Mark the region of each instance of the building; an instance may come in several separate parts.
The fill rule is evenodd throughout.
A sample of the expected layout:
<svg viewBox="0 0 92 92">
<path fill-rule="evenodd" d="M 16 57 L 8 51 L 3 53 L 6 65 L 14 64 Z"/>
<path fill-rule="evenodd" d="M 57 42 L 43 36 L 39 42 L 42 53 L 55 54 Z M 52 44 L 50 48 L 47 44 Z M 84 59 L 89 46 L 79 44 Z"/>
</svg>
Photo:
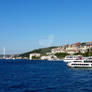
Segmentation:
<svg viewBox="0 0 92 92">
<path fill-rule="evenodd" d="M 40 53 L 31 53 L 29 58 L 31 61 L 33 56 L 38 57 L 42 56 L 41 55 Z"/>
<path fill-rule="evenodd" d="M 70 45 L 66 48 L 66 52 L 69 54 L 74 54 L 79 52 L 79 47 L 75 44 L 71 45 Z"/>
<path fill-rule="evenodd" d="M 80 46 L 79 51 L 82 53 L 86 53 L 89 48 L 89 46 Z"/>
<path fill-rule="evenodd" d="M 51 56 L 43 56 L 42 55 L 41 60 L 51 60 Z"/>
<path fill-rule="evenodd" d="M 42 55 L 41 60 L 57 60 L 57 57 L 54 55 L 50 55 L 48 56 L 43 56 Z"/>
<path fill-rule="evenodd" d="M 66 51 L 64 47 L 59 47 L 52 49 L 51 53 L 55 54 L 58 53 L 66 53 Z"/>
</svg>

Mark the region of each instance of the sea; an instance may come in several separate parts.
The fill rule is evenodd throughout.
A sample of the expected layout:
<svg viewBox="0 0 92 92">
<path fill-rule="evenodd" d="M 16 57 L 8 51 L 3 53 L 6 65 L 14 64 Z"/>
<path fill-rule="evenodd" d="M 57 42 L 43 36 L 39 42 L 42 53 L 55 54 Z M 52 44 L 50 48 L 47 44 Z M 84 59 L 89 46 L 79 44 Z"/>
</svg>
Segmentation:
<svg viewBox="0 0 92 92">
<path fill-rule="evenodd" d="M 79 68 L 81 69 L 75 68 L 70 68 L 65 65 L 67 64 L 62 61 L 42 61 L 32 60 L 34 61 L 26 60 L 0 60 L 0 92 L 92 92 L 92 69 L 90 68 L 91 69 L 85 68 L 87 69 Z"/>
</svg>

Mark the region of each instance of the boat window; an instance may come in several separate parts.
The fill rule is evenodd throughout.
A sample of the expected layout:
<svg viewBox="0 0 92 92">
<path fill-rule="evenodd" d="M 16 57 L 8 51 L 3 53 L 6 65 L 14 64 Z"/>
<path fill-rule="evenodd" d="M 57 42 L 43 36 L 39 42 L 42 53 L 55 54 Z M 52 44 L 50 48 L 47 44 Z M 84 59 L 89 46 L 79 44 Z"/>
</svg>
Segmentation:
<svg viewBox="0 0 92 92">
<path fill-rule="evenodd" d="M 83 62 L 81 61 L 72 61 L 75 62 Z"/>
<path fill-rule="evenodd" d="M 92 63 L 92 61 L 83 61 L 86 63 Z"/>
<path fill-rule="evenodd" d="M 79 66 L 83 65 L 82 66 L 84 65 L 85 66 L 90 64 L 71 64 L 74 65 L 81 65 Z M 92 64 L 91 63 L 91 65 L 92 65 Z"/>
</svg>

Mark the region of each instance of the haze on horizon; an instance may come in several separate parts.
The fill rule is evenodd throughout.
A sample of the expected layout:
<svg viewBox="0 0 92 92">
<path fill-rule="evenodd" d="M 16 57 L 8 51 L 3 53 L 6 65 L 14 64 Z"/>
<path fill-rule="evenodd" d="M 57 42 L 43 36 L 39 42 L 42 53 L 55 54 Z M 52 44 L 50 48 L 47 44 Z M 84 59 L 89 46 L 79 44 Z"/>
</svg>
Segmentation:
<svg viewBox="0 0 92 92">
<path fill-rule="evenodd" d="M 92 0 L 0 0 L 0 54 L 4 53 L 3 52 L 3 49 L 5 46 L 7 54 L 12 54 L 25 52 L 38 48 L 46 47 L 51 46 L 58 46 L 70 43 L 91 41 L 92 39 L 92 35 L 91 37 L 92 31 Z"/>
</svg>

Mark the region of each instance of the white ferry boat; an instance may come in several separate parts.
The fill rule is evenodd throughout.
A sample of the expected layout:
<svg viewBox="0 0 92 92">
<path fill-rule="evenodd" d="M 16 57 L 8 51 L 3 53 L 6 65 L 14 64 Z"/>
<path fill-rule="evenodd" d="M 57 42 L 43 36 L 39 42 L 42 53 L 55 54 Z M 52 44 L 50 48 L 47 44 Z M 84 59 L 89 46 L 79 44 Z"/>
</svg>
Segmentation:
<svg viewBox="0 0 92 92">
<path fill-rule="evenodd" d="M 84 58 L 82 56 L 78 55 L 68 55 L 70 56 L 66 56 L 64 59 L 64 62 L 68 62 L 67 63 L 71 62 L 75 60 L 82 60 Z"/>
<path fill-rule="evenodd" d="M 74 60 L 71 62 L 66 65 L 72 68 L 92 68 L 92 57 L 88 57 L 88 58 L 80 60 Z"/>
</svg>

